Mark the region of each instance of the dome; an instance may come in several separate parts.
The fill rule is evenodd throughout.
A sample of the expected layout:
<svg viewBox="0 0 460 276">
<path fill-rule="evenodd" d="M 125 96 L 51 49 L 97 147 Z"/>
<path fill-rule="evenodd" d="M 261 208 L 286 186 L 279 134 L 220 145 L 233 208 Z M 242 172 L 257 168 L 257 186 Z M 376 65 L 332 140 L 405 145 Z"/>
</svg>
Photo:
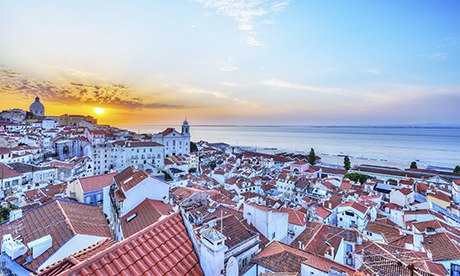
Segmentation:
<svg viewBox="0 0 460 276">
<path fill-rule="evenodd" d="M 44 116 L 44 106 L 40 101 L 39 97 L 38 96 L 35 98 L 35 102 L 32 103 L 30 107 L 30 112 L 37 116 Z"/>
<path fill-rule="evenodd" d="M 188 122 L 186 118 L 183 123 L 183 125 L 188 125 Z"/>
</svg>

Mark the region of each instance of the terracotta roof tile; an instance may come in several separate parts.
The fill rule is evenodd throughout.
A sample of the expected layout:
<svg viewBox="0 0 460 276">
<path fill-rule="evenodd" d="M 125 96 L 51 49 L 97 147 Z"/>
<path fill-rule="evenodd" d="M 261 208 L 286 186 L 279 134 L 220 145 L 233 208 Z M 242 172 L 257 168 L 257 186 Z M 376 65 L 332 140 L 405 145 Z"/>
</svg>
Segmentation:
<svg viewBox="0 0 460 276">
<path fill-rule="evenodd" d="M 301 250 L 293 248 L 287 245 L 277 242 L 272 242 L 253 259 L 253 262 L 269 269 L 274 272 L 300 272 L 302 263 L 327 273 L 332 269 L 338 270 L 350 275 L 354 275 L 355 270 L 323 257 L 317 256 Z"/>
<path fill-rule="evenodd" d="M 116 174 L 117 173 L 108 173 L 110 174 L 105 174 L 93 176 L 85 177 L 78 179 L 81 185 L 84 192 L 89 192 L 103 189 L 105 187 L 109 186 L 113 183 L 113 179 Z"/>
<path fill-rule="evenodd" d="M 16 177 L 20 177 L 22 174 L 14 170 L 14 169 L 7 165 L 2 163 L 0 163 L 0 179 L 4 179 Z"/>
<path fill-rule="evenodd" d="M 147 198 L 138 205 L 124 216 L 120 218 L 123 234 L 125 238 L 134 234 L 148 226 L 160 220 L 161 216 L 166 216 L 172 212 L 172 207 L 169 205 L 157 200 L 153 200 Z"/>
<path fill-rule="evenodd" d="M 63 272 L 62 275 L 97 275 L 98 272 L 102 275 L 139 275 L 143 273 L 155 275 L 174 275 L 175 272 L 180 271 L 184 275 L 204 275 L 199 263 L 198 259 L 192 248 L 192 244 L 188 236 L 181 216 L 178 212 L 160 221 L 127 238 L 124 240 L 109 247 L 88 259 Z M 172 245 L 172 240 L 182 241 L 179 247 Z M 137 248 L 141 248 L 141 251 L 148 252 L 147 254 L 137 254 Z M 176 250 L 170 250 L 173 246 Z"/>
<path fill-rule="evenodd" d="M 118 186 L 120 188 L 125 192 L 129 190 L 138 184 L 143 180 L 149 177 L 149 175 L 144 171 L 140 170 L 136 170 L 132 167 L 128 167 L 122 171 L 114 176 L 114 179 Z"/>
<path fill-rule="evenodd" d="M 305 226 L 306 222 L 306 214 L 303 212 L 299 210 L 290 208 L 284 208 L 284 207 L 280 209 L 280 211 L 288 214 L 288 222 L 289 224 L 293 224 L 301 226 Z"/>
</svg>

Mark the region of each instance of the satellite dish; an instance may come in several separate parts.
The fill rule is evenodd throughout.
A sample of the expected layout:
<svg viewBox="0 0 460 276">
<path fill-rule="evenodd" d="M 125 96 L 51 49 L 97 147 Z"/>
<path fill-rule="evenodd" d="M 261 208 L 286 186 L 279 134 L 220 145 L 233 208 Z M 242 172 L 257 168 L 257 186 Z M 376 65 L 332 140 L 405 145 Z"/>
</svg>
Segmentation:
<svg viewBox="0 0 460 276">
<path fill-rule="evenodd" d="M 227 263 L 226 270 L 226 275 L 229 276 L 237 276 L 239 275 L 239 271 L 238 262 L 236 258 L 232 256 L 228 261 Z"/>
</svg>

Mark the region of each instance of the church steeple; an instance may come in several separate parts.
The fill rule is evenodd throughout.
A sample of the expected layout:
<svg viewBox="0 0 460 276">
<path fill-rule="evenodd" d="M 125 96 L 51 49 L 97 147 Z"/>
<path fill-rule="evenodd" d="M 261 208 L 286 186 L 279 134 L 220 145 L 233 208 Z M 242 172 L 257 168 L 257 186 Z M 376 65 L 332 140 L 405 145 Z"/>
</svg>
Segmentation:
<svg viewBox="0 0 460 276">
<path fill-rule="evenodd" d="M 188 122 L 186 118 L 185 119 L 182 125 L 182 135 L 186 135 L 190 136 L 190 127 Z"/>
</svg>

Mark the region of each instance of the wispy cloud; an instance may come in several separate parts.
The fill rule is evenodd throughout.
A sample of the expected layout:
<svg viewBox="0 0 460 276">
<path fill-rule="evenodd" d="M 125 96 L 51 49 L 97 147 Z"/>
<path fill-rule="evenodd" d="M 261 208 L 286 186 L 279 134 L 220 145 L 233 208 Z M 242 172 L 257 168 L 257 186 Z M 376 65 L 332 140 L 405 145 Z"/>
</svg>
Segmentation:
<svg viewBox="0 0 460 276">
<path fill-rule="evenodd" d="M 278 89 L 288 89 L 306 91 L 310 92 L 330 94 L 339 95 L 343 95 L 343 94 L 348 91 L 345 89 L 333 87 L 328 87 L 308 85 L 290 82 L 281 80 L 273 79 L 268 79 L 270 80 L 265 80 L 261 82 L 261 84 L 271 88 Z"/>
<path fill-rule="evenodd" d="M 378 76 L 383 74 L 383 70 L 379 68 L 370 68 L 365 70 L 366 73 Z"/>
<path fill-rule="evenodd" d="M 227 82 L 223 81 L 225 82 L 219 82 L 218 84 L 225 86 L 232 87 L 239 87 L 241 86 L 237 83 L 233 82 Z"/>
<path fill-rule="evenodd" d="M 441 62 L 447 60 L 448 56 L 449 58 L 449 53 L 441 52 L 433 52 L 435 53 L 426 54 L 422 54 L 421 53 L 420 58 L 431 61 L 436 62 Z"/>
<path fill-rule="evenodd" d="M 110 106 L 127 109 L 178 109 L 187 108 L 184 106 L 164 103 L 150 102 L 146 102 L 140 98 L 132 96 L 132 90 L 127 85 L 121 84 L 90 84 L 62 78 L 61 83 L 57 83 L 49 81 L 40 81 L 9 69 L 0 67 L 0 93 L 13 93 L 23 97 L 33 97 L 37 95 L 44 99 L 59 103 L 72 104 L 83 103 L 85 104 Z"/>
<path fill-rule="evenodd" d="M 255 31 L 257 25 L 266 22 L 274 22 L 271 20 L 267 20 L 265 17 L 269 15 L 283 11 L 290 1 L 253 0 L 196 0 L 196 2 L 202 3 L 205 8 L 215 8 L 219 14 L 233 18 L 237 23 L 240 30 L 246 33 L 245 43 L 251 46 L 258 46 L 262 44 L 254 37 Z"/>
<path fill-rule="evenodd" d="M 225 72 L 230 72 L 237 71 L 239 68 L 235 66 L 231 65 L 226 65 L 228 66 L 223 66 L 219 67 L 219 70 Z"/>
</svg>

